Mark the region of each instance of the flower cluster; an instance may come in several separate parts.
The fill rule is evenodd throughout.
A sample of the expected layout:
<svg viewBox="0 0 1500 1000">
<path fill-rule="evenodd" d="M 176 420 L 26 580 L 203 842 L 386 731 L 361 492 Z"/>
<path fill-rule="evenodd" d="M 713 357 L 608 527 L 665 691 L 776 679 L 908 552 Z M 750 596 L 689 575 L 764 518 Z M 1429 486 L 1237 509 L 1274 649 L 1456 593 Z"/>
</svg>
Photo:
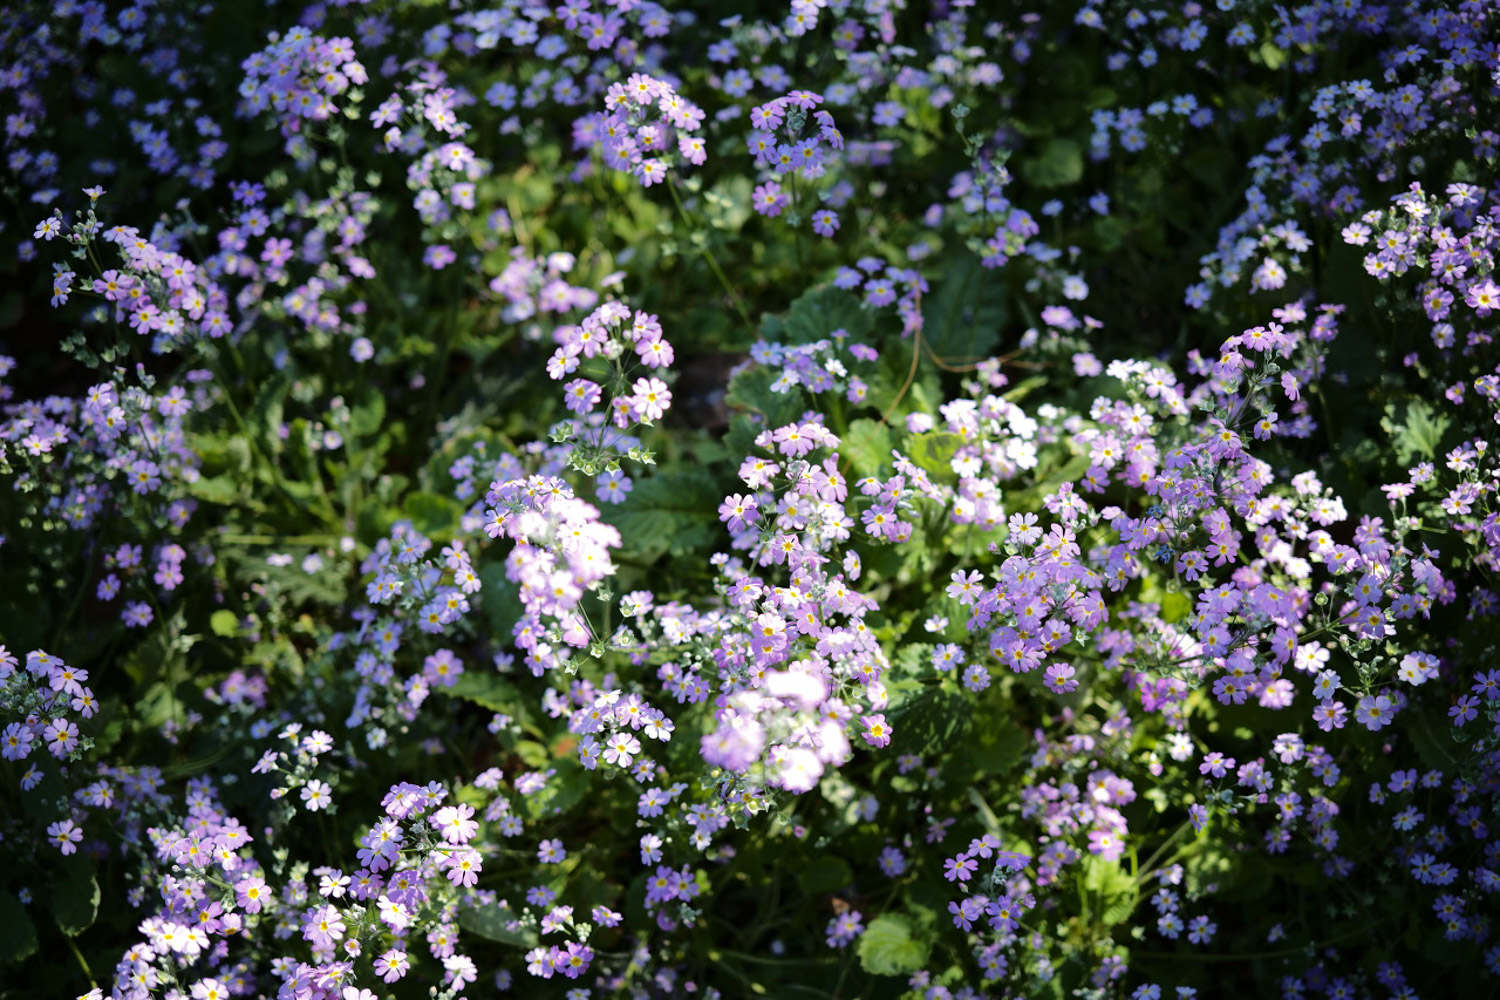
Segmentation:
<svg viewBox="0 0 1500 1000">
<path fill-rule="evenodd" d="M 312 156 L 303 131 L 303 122 L 327 122 L 342 112 L 336 101 L 368 82 L 368 73 L 356 56 L 352 40 L 345 37 L 325 38 L 299 26 L 283 33 L 271 32 L 265 47 L 242 61 L 244 76 L 239 88 L 242 114 L 252 116 L 268 110 L 274 113 L 288 150 L 295 158 Z"/>
<path fill-rule="evenodd" d="M 706 140 L 698 133 L 704 121 L 704 111 L 680 95 L 670 82 L 637 72 L 624 82 L 612 84 L 605 95 L 606 112 L 586 124 L 596 136 L 607 166 L 627 172 L 645 188 L 666 180 L 671 167 L 682 164 L 701 165 L 707 160 Z"/>
</svg>

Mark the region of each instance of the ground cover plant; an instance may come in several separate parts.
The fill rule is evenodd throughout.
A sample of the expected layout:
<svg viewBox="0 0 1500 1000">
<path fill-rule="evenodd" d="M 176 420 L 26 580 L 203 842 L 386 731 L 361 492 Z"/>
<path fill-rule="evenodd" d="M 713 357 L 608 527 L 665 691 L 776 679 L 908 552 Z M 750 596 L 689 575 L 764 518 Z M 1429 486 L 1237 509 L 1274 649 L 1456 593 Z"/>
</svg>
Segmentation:
<svg viewBox="0 0 1500 1000">
<path fill-rule="evenodd" d="M 18 1 L 0 10 L 0 270 L 0 998 L 372 1000 L 385 997 L 1414 997 L 1500 994 L 1500 666 L 1500 460 L 1500 278 L 1500 10 L 1486 0 L 985 3 L 905 0 L 661 5 L 645 0 Z"/>
</svg>

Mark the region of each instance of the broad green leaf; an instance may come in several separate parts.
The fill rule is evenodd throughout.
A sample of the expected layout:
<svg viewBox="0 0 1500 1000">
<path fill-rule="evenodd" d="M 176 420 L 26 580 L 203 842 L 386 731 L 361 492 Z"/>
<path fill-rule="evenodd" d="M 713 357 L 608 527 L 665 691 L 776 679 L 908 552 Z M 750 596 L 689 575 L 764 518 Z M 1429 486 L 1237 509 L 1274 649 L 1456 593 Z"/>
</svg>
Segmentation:
<svg viewBox="0 0 1500 1000">
<path fill-rule="evenodd" d="M 8 892 L 0 892 L 0 963 L 19 963 L 37 951 L 38 943 L 36 929 L 26 908 L 15 894 Z"/>
<path fill-rule="evenodd" d="M 967 702 L 957 695 L 932 686 L 923 690 L 892 708 L 890 712 L 895 741 L 909 752 L 922 754 L 941 753 L 969 732 L 971 718 Z"/>
<path fill-rule="evenodd" d="M 386 410 L 384 396 L 378 391 L 371 391 L 350 411 L 349 430 L 352 435 L 360 438 L 368 436 L 379 430 L 385 418 Z"/>
<path fill-rule="evenodd" d="M 858 957 L 865 971 L 874 975 L 905 975 L 924 967 L 928 957 L 928 945 L 914 936 L 914 926 L 910 918 L 897 914 L 884 914 L 874 919 L 868 926 L 859 940 Z"/>
<path fill-rule="evenodd" d="M 511 682 L 489 670 L 481 669 L 467 670 L 457 678 L 452 686 L 436 688 L 437 693 L 470 701 L 491 711 L 509 714 L 514 716 L 524 712 L 525 706 L 518 689 Z"/>
<path fill-rule="evenodd" d="M 889 427 L 872 419 L 862 418 L 852 422 L 845 433 L 839 451 L 849 460 L 852 479 L 879 474 L 889 460 L 891 447 Z"/>
<path fill-rule="evenodd" d="M 806 892 L 816 895 L 834 892 L 850 884 L 853 880 L 853 873 L 848 863 L 836 856 L 823 856 L 813 860 L 804 870 L 801 886 Z"/>
<path fill-rule="evenodd" d="M 771 386 L 778 376 L 764 366 L 755 365 L 731 379 L 725 398 L 727 405 L 763 417 L 764 423 L 761 429 L 775 429 L 797 420 L 808 406 L 808 399 L 802 389 L 795 387 L 786 392 L 773 392 Z"/>
<path fill-rule="evenodd" d="M 1022 160 L 1021 172 L 1027 182 L 1037 187 L 1048 188 L 1074 184 L 1082 178 L 1084 165 L 1082 149 L 1078 143 L 1067 138 L 1057 137 L 1049 140 L 1038 155 Z"/>
<path fill-rule="evenodd" d="M 932 295 L 925 300 L 923 339 L 928 350 L 944 364 L 953 367 L 971 364 L 990 356 L 999 341 L 1008 316 L 1004 285 L 997 272 L 985 268 L 973 253 L 961 251 L 949 255 L 940 271 L 941 276 Z"/>
<path fill-rule="evenodd" d="M 470 905 L 466 903 L 459 906 L 458 921 L 461 929 L 499 943 L 527 949 L 535 947 L 539 938 L 535 928 L 523 926 L 510 909 L 496 905 Z"/>
<path fill-rule="evenodd" d="M 238 632 L 239 626 L 238 618 L 233 612 L 226 609 L 221 609 L 214 612 L 210 617 L 210 629 L 215 635 L 227 638 L 235 636 Z"/>
<path fill-rule="evenodd" d="M 194 497 L 208 503 L 222 506 L 234 503 L 241 491 L 240 481 L 230 474 L 201 477 L 187 485 L 188 492 Z"/>
<path fill-rule="evenodd" d="M 449 536 L 457 526 L 464 511 L 457 501 L 437 493 L 419 491 L 408 495 L 402 505 L 402 512 L 419 532 L 428 536 Z"/>
<path fill-rule="evenodd" d="M 1084 885 L 1087 890 L 1097 894 L 1103 907 L 1101 914 L 1104 924 L 1112 926 L 1122 922 L 1131 914 L 1137 900 L 1135 882 L 1117 861 L 1111 861 L 1097 855 L 1090 855 L 1084 863 Z"/>
<path fill-rule="evenodd" d="M 908 436 L 905 446 L 906 452 L 914 463 L 926 471 L 937 481 L 951 481 L 956 478 L 950 463 L 957 451 L 963 444 L 963 439 L 957 434 L 939 431 L 931 431 Z"/>
<path fill-rule="evenodd" d="M 551 776 L 544 787 L 526 800 L 532 819 L 541 819 L 557 815 L 567 811 L 583 801 L 588 794 L 592 784 L 589 774 L 572 757 L 553 760 L 553 767 L 556 773 Z"/>
<path fill-rule="evenodd" d="M 605 512 L 605 518 L 620 530 L 626 549 L 649 559 L 668 553 L 682 555 L 708 550 L 721 538 L 717 510 L 722 494 L 711 476 L 699 467 L 690 465 L 677 468 L 672 474 L 637 480 L 631 492 L 623 502 Z"/>
<path fill-rule="evenodd" d="M 1170 591 L 1161 598 L 1161 619 L 1169 624 L 1174 624 L 1184 618 L 1192 610 L 1192 602 L 1188 596 L 1179 591 Z"/>
<path fill-rule="evenodd" d="M 1438 411 L 1424 399 L 1414 398 L 1401 403 L 1387 404 L 1380 426 L 1389 434 L 1399 463 L 1408 467 L 1421 461 L 1434 459 L 1444 434 L 1452 424 L 1451 417 Z"/>
<path fill-rule="evenodd" d="M 100 898 L 100 890 L 91 865 L 86 862 L 68 864 L 63 878 L 55 886 L 52 897 L 52 908 L 58 927 L 66 936 L 76 936 L 92 925 L 97 915 Z"/>
<path fill-rule="evenodd" d="M 873 317 L 858 298 L 848 291 L 826 286 L 804 293 L 783 313 L 764 317 L 761 326 L 761 336 L 771 342 L 785 344 L 806 344 L 825 339 L 832 339 L 837 331 L 841 330 L 856 342 L 867 336 L 873 328 Z"/>
</svg>

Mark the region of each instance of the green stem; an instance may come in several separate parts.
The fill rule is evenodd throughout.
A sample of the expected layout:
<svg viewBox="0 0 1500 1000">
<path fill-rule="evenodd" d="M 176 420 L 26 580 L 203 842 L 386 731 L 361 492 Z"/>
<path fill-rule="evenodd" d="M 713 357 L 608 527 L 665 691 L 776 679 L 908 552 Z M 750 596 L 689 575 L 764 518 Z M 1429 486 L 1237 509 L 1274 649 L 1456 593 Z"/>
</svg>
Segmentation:
<svg viewBox="0 0 1500 1000">
<path fill-rule="evenodd" d="M 1170 848 L 1192 827 L 1192 820 L 1184 820 L 1168 839 L 1159 846 L 1140 868 L 1140 873 L 1136 876 L 1135 881 L 1138 889 L 1144 879 L 1153 873 L 1155 864 L 1162 856 Z"/>
<path fill-rule="evenodd" d="M 93 974 L 89 965 L 74 941 L 72 936 L 64 934 L 64 938 L 67 943 L 69 948 L 88 979 L 89 983 L 92 988 L 98 988 L 98 984 Z"/>
<path fill-rule="evenodd" d="M 748 314 L 737 291 L 731 283 L 706 240 L 700 248 L 711 269 L 719 281 L 748 331 L 754 336 L 758 336 L 758 331 Z M 697 231 L 694 221 L 687 211 L 681 199 L 675 183 L 669 175 L 667 185 L 678 213 L 691 232 Z"/>
<path fill-rule="evenodd" d="M 225 532 L 216 536 L 216 541 L 221 544 L 234 545 L 305 545 L 321 547 L 338 545 L 340 537 L 330 534 L 276 535 Z"/>
</svg>

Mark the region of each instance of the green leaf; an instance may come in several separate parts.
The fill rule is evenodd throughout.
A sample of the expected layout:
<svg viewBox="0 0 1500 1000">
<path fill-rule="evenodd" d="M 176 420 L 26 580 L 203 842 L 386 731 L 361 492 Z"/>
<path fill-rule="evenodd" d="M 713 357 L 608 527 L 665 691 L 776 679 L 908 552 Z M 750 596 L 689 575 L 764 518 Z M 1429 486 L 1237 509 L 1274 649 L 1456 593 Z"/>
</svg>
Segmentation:
<svg viewBox="0 0 1500 1000">
<path fill-rule="evenodd" d="M 915 937 L 913 923 L 909 918 L 898 914 L 884 914 L 872 921 L 859 940 L 858 957 L 864 970 L 873 975 L 906 975 L 921 968 L 927 963 L 928 945 Z"/>
<path fill-rule="evenodd" d="M 1168 624 L 1174 624 L 1184 618 L 1192 610 L 1192 603 L 1189 597 L 1182 592 L 1173 590 L 1167 593 L 1161 598 L 1161 619 Z"/>
<path fill-rule="evenodd" d="M 854 478 L 861 478 L 878 474 L 889 460 L 891 447 L 889 427 L 872 419 L 862 418 L 852 422 L 845 433 L 839 451 L 850 463 L 850 468 Z"/>
<path fill-rule="evenodd" d="M 929 350 L 945 365 L 958 366 L 974 363 L 990 356 L 1001 337 L 1008 315 L 1004 284 L 993 271 L 985 269 L 973 253 L 961 251 L 949 255 L 939 271 L 943 276 L 932 295 L 925 301 L 923 338 Z"/>
<path fill-rule="evenodd" d="M 1021 165 L 1021 172 L 1027 182 L 1038 187 L 1047 188 L 1064 186 L 1076 183 L 1083 177 L 1084 164 L 1082 150 L 1078 143 L 1066 138 L 1058 137 L 1049 140 L 1038 155 L 1024 160 Z"/>
<path fill-rule="evenodd" d="M 525 705 L 518 690 L 511 682 L 488 670 L 476 669 L 466 671 L 457 678 L 452 686 L 436 688 L 437 693 L 470 701 L 491 711 L 509 714 L 514 716 L 524 711 Z"/>
<path fill-rule="evenodd" d="M 1452 424 L 1451 417 L 1438 411 L 1424 399 L 1414 398 L 1403 402 L 1387 404 L 1380 426 L 1390 435 L 1399 464 L 1408 467 L 1421 461 L 1434 459 L 1444 434 Z"/>
<path fill-rule="evenodd" d="M 283 419 L 283 404 L 290 385 L 289 376 L 279 374 L 266 382 L 256 396 L 247 416 L 252 432 L 257 433 L 272 454 L 280 453 L 282 445 L 279 429 Z"/>
<path fill-rule="evenodd" d="M 731 379 L 725 398 L 727 405 L 762 416 L 764 423 L 760 429 L 775 429 L 797 420 L 807 407 L 808 401 L 802 389 L 795 387 L 786 392 L 773 392 L 771 386 L 778 376 L 763 365 L 755 365 Z"/>
<path fill-rule="evenodd" d="M 188 492 L 194 497 L 207 503 L 223 506 L 233 504 L 240 495 L 240 483 L 236 478 L 228 474 L 202 477 L 186 485 Z"/>
<path fill-rule="evenodd" d="M 378 391 L 372 391 L 353 407 L 350 414 L 349 431 L 354 437 L 361 438 L 368 436 L 379 430 L 385 418 L 386 410 L 384 396 Z"/>
<path fill-rule="evenodd" d="M 100 890 L 89 863 L 85 861 L 81 863 L 74 862 L 66 867 L 63 879 L 55 886 L 52 898 L 52 909 L 59 929 L 67 936 L 76 936 L 92 925 L 97 915 L 100 898 Z"/>
<path fill-rule="evenodd" d="M 723 496 L 710 474 L 695 466 L 681 466 L 672 475 L 660 475 L 636 481 L 633 489 L 623 502 L 606 512 L 605 517 L 620 530 L 626 549 L 652 560 L 665 553 L 684 555 L 710 549 L 720 537 L 717 510 Z"/>
<path fill-rule="evenodd" d="M 1268 40 L 1259 47 L 1258 54 L 1261 60 L 1268 69 L 1275 71 L 1285 64 L 1288 55 L 1283 49 L 1279 48 Z"/>
<path fill-rule="evenodd" d="M 814 859 L 805 869 L 801 884 L 802 889 L 811 894 L 818 895 L 835 892 L 853 882 L 853 873 L 848 863 L 836 856 L 823 856 Z"/>
<path fill-rule="evenodd" d="M 704 216 L 713 228 L 728 232 L 738 232 L 752 215 L 752 182 L 742 174 L 736 174 L 730 178 L 717 182 L 703 197 L 705 205 Z"/>
<path fill-rule="evenodd" d="M 239 624 L 237 616 L 231 611 L 223 608 L 214 612 L 210 617 L 210 629 L 215 635 L 226 638 L 234 637 L 238 632 Z"/>
<path fill-rule="evenodd" d="M 949 463 L 964 442 L 959 435 L 947 432 L 930 431 L 907 436 L 905 450 L 914 463 L 925 470 L 938 481 L 951 481 L 957 478 Z"/>
<path fill-rule="evenodd" d="M 969 732 L 971 718 L 967 703 L 961 697 L 936 687 L 924 689 L 919 693 L 902 701 L 890 710 L 895 741 L 902 747 L 918 754 L 941 753 Z"/>
<path fill-rule="evenodd" d="M 543 788 L 527 799 L 527 804 L 533 819 L 541 819 L 565 812 L 582 801 L 588 794 L 592 784 L 589 775 L 575 759 L 570 757 L 555 760 L 553 765 L 556 773 L 551 776 Z"/>
<path fill-rule="evenodd" d="M 449 536 L 458 525 L 463 513 L 462 507 L 454 500 L 441 494 L 419 491 L 408 495 L 402 505 L 402 512 L 422 534 L 429 536 Z"/>
<path fill-rule="evenodd" d="M 38 942 L 36 929 L 26 908 L 15 894 L 8 892 L 0 892 L 0 963 L 19 963 L 38 951 Z"/>
<path fill-rule="evenodd" d="M 825 339 L 831 339 L 836 331 L 842 330 L 851 338 L 857 341 L 867 336 L 873 328 L 873 317 L 858 298 L 848 291 L 828 286 L 806 292 L 794 301 L 785 313 L 764 316 L 761 326 L 761 336 L 771 342 L 785 344 L 806 344 Z"/>
<path fill-rule="evenodd" d="M 496 905 L 481 906 L 465 904 L 459 904 L 458 921 L 461 929 L 499 943 L 527 949 L 535 947 L 539 939 L 535 929 L 521 925 L 512 911 L 507 908 Z"/>
<path fill-rule="evenodd" d="M 508 643 L 514 625 L 523 613 L 524 609 L 519 597 L 519 586 L 507 577 L 504 563 L 497 561 L 485 561 L 480 564 L 478 573 L 481 583 L 481 608 L 493 637 Z"/>
<path fill-rule="evenodd" d="M 1101 915 L 1105 924 L 1111 926 L 1121 923 L 1130 915 L 1137 901 L 1135 882 L 1117 861 L 1111 861 L 1097 855 L 1091 855 L 1084 863 L 1084 888 L 1098 895 L 1103 906 Z"/>
</svg>

